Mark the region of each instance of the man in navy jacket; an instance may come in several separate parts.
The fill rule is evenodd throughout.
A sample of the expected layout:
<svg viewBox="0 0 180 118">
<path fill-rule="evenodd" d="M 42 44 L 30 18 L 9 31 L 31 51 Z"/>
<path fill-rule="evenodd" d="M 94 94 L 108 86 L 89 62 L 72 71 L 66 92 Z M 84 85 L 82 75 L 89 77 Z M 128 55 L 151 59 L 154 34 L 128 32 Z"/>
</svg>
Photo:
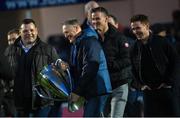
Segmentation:
<svg viewBox="0 0 180 118">
<path fill-rule="evenodd" d="M 80 25 L 76 19 L 71 19 L 73 20 L 68 20 L 63 24 L 62 29 L 65 36 L 70 42 L 72 44 L 71 49 L 70 63 L 69 63 L 72 76 L 74 80 L 75 85 L 71 94 L 71 101 L 72 101 L 76 102 L 80 95 L 81 96 L 85 97 L 87 101 L 85 105 L 84 112 L 84 116 L 86 117 L 90 117 L 94 116 L 98 117 L 102 115 L 105 104 L 109 93 L 111 93 L 111 87 L 109 75 L 107 68 L 106 60 L 104 54 L 104 53 L 96 37 L 94 36 L 90 36 L 86 33 L 82 31 Z"/>
</svg>

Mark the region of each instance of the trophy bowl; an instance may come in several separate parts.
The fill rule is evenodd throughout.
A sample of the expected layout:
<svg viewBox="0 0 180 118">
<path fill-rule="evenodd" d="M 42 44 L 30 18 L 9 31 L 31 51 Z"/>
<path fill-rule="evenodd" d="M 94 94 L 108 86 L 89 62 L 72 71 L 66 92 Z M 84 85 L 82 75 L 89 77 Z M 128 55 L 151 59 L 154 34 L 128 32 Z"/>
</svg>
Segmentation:
<svg viewBox="0 0 180 118">
<path fill-rule="evenodd" d="M 41 71 L 38 75 L 37 82 L 38 80 L 39 85 L 40 85 L 49 91 L 54 97 L 48 99 L 53 99 L 55 101 L 64 101 L 68 102 L 68 109 L 70 112 L 74 112 L 78 110 L 84 105 L 85 101 L 84 97 L 80 97 L 76 102 L 70 102 L 69 99 L 70 94 L 72 91 L 72 83 L 71 76 L 69 70 L 64 71 L 59 68 L 58 68 L 55 66 L 50 65 L 46 65 Z M 37 90 L 38 95 L 43 98 L 47 98 L 46 96 L 42 96 Z"/>
<path fill-rule="evenodd" d="M 38 80 L 39 84 L 51 92 L 51 94 L 53 94 L 58 99 L 63 100 L 67 100 L 70 93 L 70 88 L 67 81 L 68 80 L 67 77 L 68 77 L 62 70 L 58 70 L 55 68 L 51 66 L 53 65 L 46 65 L 48 66 L 44 66 L 43 70 L 39 73 L 38 78 Z"/>
</svg>

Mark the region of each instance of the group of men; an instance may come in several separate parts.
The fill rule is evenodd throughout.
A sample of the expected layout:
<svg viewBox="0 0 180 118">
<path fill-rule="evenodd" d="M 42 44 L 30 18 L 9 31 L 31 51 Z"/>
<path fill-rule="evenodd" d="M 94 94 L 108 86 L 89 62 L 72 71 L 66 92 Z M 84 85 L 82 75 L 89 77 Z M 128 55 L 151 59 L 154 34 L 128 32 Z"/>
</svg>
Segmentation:
<svg viewBox="0 0 180 118">
<path fill-rule="evenodd" d="M 64 22 L 62 26 L 63 35 L 71 42 L 70 57 L 68 62 L 63 61 L 59 66 L 65 70 L 69 68 L 74 82 L 73 90 L 70 96 L 69 101 L 76 102 L 80 96 L 84 97 L 86 101 L 84 105 L 84 117 L 101 117 L 105 116 L 116 117 L 123 117 L 128 95 L 129 85 L 137 89 L 142 90 L 144 94 L 145 116 L 179 116 L 179 108 L 180 104 L 178 99 L 180 93 L 179 89 L 180 69 L 180 58 L 175 49 L 161 37 L 155 35 L 151 32 L 148 17 L 144 15 L 136 15 L 131 18 L 130 25 L 133 33 L 137 39 L 131 47 L 128 40 L 114 25 L 112 25 L 109 20 L 109 13 L 105 8 L 101 7 L 96 2 L 92 1 L 85 6 L 87 15 L 87 18 L 83 24 L 83 26 L 75 19 L 71 19 Z M 33 88 L 37 83 L 37 75 L 45 65 L 53 63 L 59 58 L 54 48 L 43 42 L 38 35 L 38 29 L 36 23 L 31 19 L 24 19 L 21 24 L 19 37 L 15 40 L 14 44 L 10 45 L 6 54 L 9 64 L 11 67 L 12 77 L 14 81 L 14 99 L 16 108 L 16 112 L 15 116 L 51 116 L 53 101 L 40 98 L 35 92 Z M 132 79 L 132 83 L 128 82 Z M 49 93 L 48 89 L 46 92 Z"/>
</svg>

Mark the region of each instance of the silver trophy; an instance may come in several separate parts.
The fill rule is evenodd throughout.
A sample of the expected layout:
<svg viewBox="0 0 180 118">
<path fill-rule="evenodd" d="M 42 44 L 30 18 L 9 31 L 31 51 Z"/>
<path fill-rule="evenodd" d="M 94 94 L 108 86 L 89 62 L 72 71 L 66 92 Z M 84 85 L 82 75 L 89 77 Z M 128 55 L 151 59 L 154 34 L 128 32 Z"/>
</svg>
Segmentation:
<svg viewBox="0 0 180 118">
<path fill-rule="evenodd" d="M 37 79 L 39 84 L 46 89 L 50 91 L 50 92 L 54 97 L 55 98 L 50 98 L 46 96 L 44 96 L 35 88 L 36 91 L 41 98 L 54 100 L 55 101 L 67 101 L 68 103 L 68 109 L 70 112 L 74 112 L 78 110 L 82 107 L 83 107 L 85 102 L 85 98 L 83 97 L 79 97 L 79 99 L 75 102 L 73 102 L 69 101 L 69 97 L 71 92 L 72 92 L 72 80 L 71 75 L 68 69 L 65 70 L 67 71 L 64 71 L 60 68 L 57 66 L 63 61 L 60 59 L 58 59 L 55 64 L 55 66 L 51 65 L 48 65 L 44 66 L 40 73 L 38 75 L 38 79 Z"/>
</svg>

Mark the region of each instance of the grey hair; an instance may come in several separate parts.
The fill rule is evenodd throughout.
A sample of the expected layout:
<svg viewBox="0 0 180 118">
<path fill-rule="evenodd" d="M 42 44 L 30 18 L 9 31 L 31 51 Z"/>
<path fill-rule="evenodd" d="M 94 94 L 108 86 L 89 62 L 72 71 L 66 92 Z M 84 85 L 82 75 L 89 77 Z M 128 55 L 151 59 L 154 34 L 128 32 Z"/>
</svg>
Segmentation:
<svg viewBox="0 0 180 118">
<path fill-rule="evenodd" d="M 99 4 L 95 1 L 88 1 L 90 2 L 86 3 L 84 9 L 85 13 L 88 13 L 91 9 L 99 7 Z"/>
<path fill-rule="evenodd" d="M 70 20 L 66 20 L 63 24 L 64 25 L 79 25 L 80 24 L 78 20 L 76 19 L 68 19 Z"/>
</svg>

